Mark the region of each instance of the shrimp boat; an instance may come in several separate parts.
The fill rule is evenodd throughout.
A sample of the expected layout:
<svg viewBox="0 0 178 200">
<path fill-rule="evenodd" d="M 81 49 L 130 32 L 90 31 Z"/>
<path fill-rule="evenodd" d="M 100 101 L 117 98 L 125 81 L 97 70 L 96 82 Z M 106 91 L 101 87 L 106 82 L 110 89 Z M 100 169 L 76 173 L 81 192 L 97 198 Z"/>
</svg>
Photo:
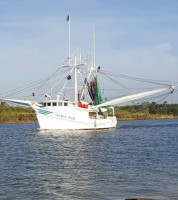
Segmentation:
<svg viewBox="0 0 178 200">
<path fill-rule="evenodd" d="M 169 90 L 172 94 L 175 88 L 174 86 L 170 86 L 163 88 L 156 89 L 120 97 L 113 100 L 107 101 L 103 99 L 101 91 L 98 77 L 98 73 L 100 73 L 100 66 L 95 65 L 95 53 L 93 53 L 93 58 L 85 57 L 81 57 L 81 50 L 75 50 L 71 56 L 70 53 L 70 42 L 69 44 L 69 56 L 57 70 L 52 76 L 57 78 L 56 74 L 63 76 L 54 83 L 56 84 L 50 83 L 48 84 L 51 85 L 49 90 L 43 94 L 41 98 L 37 101 L 31 100 L 20 100 L 8 98 L 0 98 L 1 101 L 5 101 L 29 106 L 34 110 L 41 130 L 47 129 L 72 129 L 70 130 L 79 129 L 107 129 L 116 127 L 117 121 L 114 110 L 114 106 L 118 104 L 127 102 L 131 101 L 159 93 Z M 94 44 L 92 49 L 95 49 Z M 32 96 L 35 96 L 34 92 Z"/>
<path fill-rule="evenodd" d="M 88 60 L 75 53 L 69 58 L 64 63 L 60 68 L 68 69 L 63 78 L 65 82 L 60 92 L 56 93 L 56 99 L 52 100 L 51 93 L 52 87 L 44 96 L 45 100 L 37 102 L 26 100 L 20 100 L 0 98 L 4 101 L 30 106 L 35 112 L 38 121 L 40 129 L 105 129 L 112 128 L 116 127 L 117 121 L 116 117 L 114 113 L 114 105 L 131 101 L 152 95 L 163 92 L 169 90 L 173 92 L 175 88 L 174 86 L 148 91 L 130 95 L 112 100 L 104 102 L 101 92 L 97 74 L 100 73 L 100 67 L 94 65 L 94 63 L 87 62 Z M 67 86 L 68 81 L 74 83 L 74 87 Z M 66 90 L 68 90 L 69 96 L 66 96 Z M 82 78 L 81 81 L 78 80 L 79 76 Z M 77 85 L 82 82 L 82 85 Z"/>
</svg>

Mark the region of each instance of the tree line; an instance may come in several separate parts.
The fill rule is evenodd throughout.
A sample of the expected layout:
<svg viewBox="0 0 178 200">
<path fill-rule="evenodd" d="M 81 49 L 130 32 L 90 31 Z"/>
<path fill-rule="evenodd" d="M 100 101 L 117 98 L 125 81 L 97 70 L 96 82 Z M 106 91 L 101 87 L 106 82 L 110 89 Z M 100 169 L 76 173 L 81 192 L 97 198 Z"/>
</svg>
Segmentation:
<svg viewBox="0 0 178 200">
<path fill-rule="evenodd" d="M 120 109 L 123 110 L 127 111 L 131 113 L 140 113 L 151 114 L 168 115 L 178 116 L 178 104 L 168 104 L 167 101 L 165 101 L 161 104 L 158 104 L 154 102 L 148 103 L 150 102 L 144 102 L 141 104 L 137 105 L 133 105 L 121 106 Z"/>
<path fill-rule="evenodd" d="M 168 104 L 166 101 L 161 104 L 158 104 L 154 102 L 151 103 L 147 102 L 142 103 L 142 104 L 122 106 L 118 107 L 116 105 L 115 110 L 115 114 L 118 120 L 127 120 L 148 119 L 168 119 L 177 118 L 178 116 L 178 104 Z M 27 108 L 11 106 L 5 103 L 1 103 L 0 106 L 0 123 L 8 123 L 14 122 L 12 123 L 25 122 L 37 122 L 37 120 L 34 112 L 31 108 Z"/>
</svg>

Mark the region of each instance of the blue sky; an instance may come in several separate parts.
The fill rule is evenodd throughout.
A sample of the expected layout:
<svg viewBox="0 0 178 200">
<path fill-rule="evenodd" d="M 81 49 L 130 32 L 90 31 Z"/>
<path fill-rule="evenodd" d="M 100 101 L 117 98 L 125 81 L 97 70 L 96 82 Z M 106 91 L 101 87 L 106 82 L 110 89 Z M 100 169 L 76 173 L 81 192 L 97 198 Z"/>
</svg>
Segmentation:
<svg viewBox="0 0 178 200">
<path fill-rule="evenodd" d="M 50 74 L 50 72 L 55 70 L 56 68 L 68 54 L 68 25 L 66 21 L 67 14 L 71 15 L 71 45 L 73 49 L 81 47 L 84 54 L 91 54 L 92 48 L 92 34 L 94 26 L 96 33 L 96 63 L 101 65 L 102 69 L 132 76 L 163 80 L 178 81 L 178 0 L 111 0 L 0 0 L 0 93 L 12 88 L 22 85 Z M 174 97 L 167 100 L 178 103 L 178 93 L 175 93 Z"/>
</svg>

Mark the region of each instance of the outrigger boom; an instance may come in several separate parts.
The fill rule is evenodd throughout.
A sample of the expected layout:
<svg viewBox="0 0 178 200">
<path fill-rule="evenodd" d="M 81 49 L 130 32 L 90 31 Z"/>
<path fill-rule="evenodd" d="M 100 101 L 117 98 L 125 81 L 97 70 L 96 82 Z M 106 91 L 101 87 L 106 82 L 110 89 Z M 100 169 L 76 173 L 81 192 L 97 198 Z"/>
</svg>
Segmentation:
<svg viewBox="0 0 178 200">
<path fill-rule="evenodd" d="M 148 91 L 144 92 L 131 95 L 130 95 L 123 97 L 110 101 L 100 104 L 95 106 L 95 108 L 101 108 L 99 107 L 114 105 L 124 103 L 138 99 L 152 95 L 162 92 L 169 90 L 171 90 L 171 93 L 173 93 L 174 89 L 175 91 L 176 86 L 171 86 L 167 88 L 158 89 L 150 91 Z"/>
</svg>

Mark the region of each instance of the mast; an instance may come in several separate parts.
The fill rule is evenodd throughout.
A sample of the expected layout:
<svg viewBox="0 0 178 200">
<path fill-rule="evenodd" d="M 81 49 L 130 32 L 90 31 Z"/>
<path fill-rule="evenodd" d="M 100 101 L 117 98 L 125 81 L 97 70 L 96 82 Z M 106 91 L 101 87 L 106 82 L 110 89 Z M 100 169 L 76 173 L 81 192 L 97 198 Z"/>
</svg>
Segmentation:
<svg viewBox="0 0 178 200">
<path fill-rule="evenodd" d="M 95 29 L 93 29 L 93 39 L 92 43 L 93 41 L 92 52 L 92 59 L 93 63 L 91 64 L 89 74 L 87 78 L 87 82 L 85 83 L 85 87 L 87 83 L 95 67 Z M 82 90 L 81 97 L 82 100 L 84 94 L 84 90 Z"/>
<path fill-rule="evenodd" d="M 78 93 L 77 80 L 77 67 L 76 56 L 76 54 L 74 58 L 75 60 L 74 66 L 75 80 L 75 101 L 77 104 L 78 100 Z"/>
<path fill-rule="evenodd" d="M 74 68 L 75 86 L 74 84 L 75 90 L 75 102 L 78 102 L 78 93 L 77 78 L 77 59 L 75 54 L 74 59 L 74 66 L 72 62 L 72 65 Z M 71 52 L 70 48 L 71 50 L 71 45 L 70 30 L 70 15 L 67 16 L 67 21 L 69 25 L 68 31 L 69 30 L 68 36 L 69 42 L 68 51 L 69 49 L 68 56 L 69 62 L 69 66 L 71 65 L 70 50 Z"/>
<path fill-rule="evenodd" d="M 68 48 L 69 52 L 68 51 L 69 57 L 68 55 L 69 59 L 69 66 L 70 64 L 70 45 L 71 41 L 70 36 L 70 15 L 67 16 L 67 20 L 69 27 L 68 29 L 69 31 L 68 35 L 69 39 L 68 37 L 69 41 L 69 48 L 68 46 L 69 50 Z"/>
<path fill-rule="evenodd" d="M 95 68 L 95 28 L 93 31 L 93 65 Z"/>
</svg>

